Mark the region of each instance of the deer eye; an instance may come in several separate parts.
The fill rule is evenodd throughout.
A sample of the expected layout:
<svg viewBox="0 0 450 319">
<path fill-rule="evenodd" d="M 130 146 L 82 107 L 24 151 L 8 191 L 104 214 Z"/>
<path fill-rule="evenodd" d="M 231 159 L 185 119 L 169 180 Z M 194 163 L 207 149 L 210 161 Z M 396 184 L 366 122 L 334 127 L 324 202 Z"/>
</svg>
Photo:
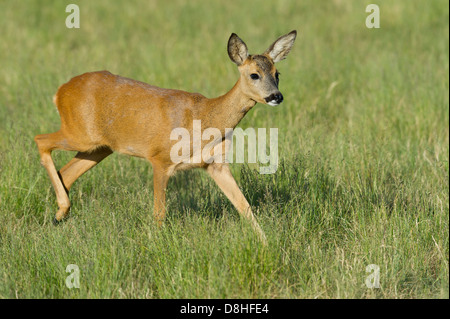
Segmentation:
<svg viewBox="0 0 450 319">
<path fill-rule="evenodd" d="M 254 73 L 250 75 L 251 79 L 256 80 L 258 80 L 260 77 L 258 74 Z"/>
</svg>

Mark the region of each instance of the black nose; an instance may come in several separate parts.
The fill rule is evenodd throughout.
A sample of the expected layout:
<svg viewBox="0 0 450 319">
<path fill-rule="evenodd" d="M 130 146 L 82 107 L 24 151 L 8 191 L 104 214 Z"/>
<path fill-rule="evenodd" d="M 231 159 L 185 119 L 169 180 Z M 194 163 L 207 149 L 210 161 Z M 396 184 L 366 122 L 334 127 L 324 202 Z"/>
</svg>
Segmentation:
<svg viewBox="0 0 450 319">
<path fill-rule="evenodd" d="M 283 100 L 283 96 L 280 92 L 276 94 L 275 93 L 275 98 L 277 102 L 277 103 L 281 103 Z"/>
<path fill-rule="evenodd" d="M 283 100 L 283 95 L 279 92 L 272 94 L 268 97 L 265 98 L 265 101 L 268 102 L 274 101 L 275 102 L 278 104 L 280 104 Z"/>
</svg>

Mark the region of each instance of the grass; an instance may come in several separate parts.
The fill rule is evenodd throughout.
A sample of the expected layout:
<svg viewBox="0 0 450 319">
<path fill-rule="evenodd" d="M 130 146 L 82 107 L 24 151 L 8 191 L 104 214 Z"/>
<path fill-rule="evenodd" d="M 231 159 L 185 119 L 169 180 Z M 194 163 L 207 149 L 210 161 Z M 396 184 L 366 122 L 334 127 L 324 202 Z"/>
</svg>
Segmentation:
<svg viewBox="0 0 450 319">
<path fill-rule="evenodd" d="M 367 29 L 365 8 L 370 2 L 333 0 L 325 4 L 308 1 L 228 1 L 219 3 L 179 0 L 168 3 L 141 1 L 80 1 L 81 29 L 66 29 L 65 1 L 1 1 L 0 82 L 0 298 L 449 298 L 449 79 L 449 10 L 447 1 L 378 1 L 381 13 L 381 29 Z M 285 101 L 278 109 L 257 104 L 238 126 L 278 128 L 280 165 L 275 175 L 260 175 L 254 166 L 232 164 L 233 172 L 270 242 L 265 249 L 212 181 L 201 171 L 182 172 L 169 181 L 167 222 L 160 231 L 152 222 L 153 200 L 151 165 L 142 160 L 114 154 L 78 180 L 71 191 L 71 218 L 59 228 L 50 224 L 56 210 L 54 193 L 33 141 L 34 135 L 59 130 L 59 118 L 51 100 L 58 86 L 79 73 L 103 69 L 163 87 L 183 89 L 213 97 L 230 90 L 238 75 L 226 52 L 226 40 L 235 31 L 255 54 L 264 51 L 277 37 L 297 28 L 298 39 L 287 60 L 278 64 Z M 380 289 L 370 289 L 365 286 L 366 266 L 371 263 L 380 266 Z M 80 289 L 68 289 L 65 284 L 68 264 L 80 266 Z M 54 160 L 60 168 L 74 153 L 54 152 Z"/>
</svg>

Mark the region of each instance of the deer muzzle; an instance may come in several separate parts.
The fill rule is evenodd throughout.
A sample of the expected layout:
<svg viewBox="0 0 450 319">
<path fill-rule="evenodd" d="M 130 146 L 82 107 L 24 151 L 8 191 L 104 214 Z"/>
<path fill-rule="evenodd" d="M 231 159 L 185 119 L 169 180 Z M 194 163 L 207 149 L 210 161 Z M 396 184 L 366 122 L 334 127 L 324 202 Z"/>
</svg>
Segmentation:
<svg viewBox="0 0 450 319">
<path fill-rule="evenodd" d="M 276 106 L 280 104 L 283 100 L 283 96 L 280 92 L 276 92 L 265 98 L 266 103 L 272 106 Z"/>
</svg>

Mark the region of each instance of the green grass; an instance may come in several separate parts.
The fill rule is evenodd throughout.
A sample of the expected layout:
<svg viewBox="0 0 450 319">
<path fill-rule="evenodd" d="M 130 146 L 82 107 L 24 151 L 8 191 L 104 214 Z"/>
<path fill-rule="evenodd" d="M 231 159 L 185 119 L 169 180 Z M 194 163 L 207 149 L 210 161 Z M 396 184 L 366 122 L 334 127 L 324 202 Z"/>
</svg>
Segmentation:
<svg viewBox="0 0 450 319">
<path fill-rule="evenodd" d="M 447 1 L 377 1 L 381 11 L 381 29 L 365 28 L 367 1 L 238 1 L 206 2 L 177 0 L 168 2 L 80 0 L 81 29 L 66 29 L 65 1 L 0 1 L 0 86 L 0 298 L 449 298 L 449 9 Z M 160 86 L 198 92 L 212 98 L 231 89 L 239 74 L 226 53 L 226 40 L 235 31 L 247 44 L 251 53 L 261 53 L 279 36 L 297 28 L 299 35 L 290 56 L 278 65 L 285 102 L 277 108 L 257 104 L 241 123 L 239 127 L 278 127 L 280 164 L 275 175 L 259 175 L 254 167 L 233 163 L 232 170 L 269 240 L 268 248 L 262 247 L 247 224 L 241 220 L 228 200 L 202 171 L 182 172 L 169 182 L 167 222 L 160 231 L 153 223 L 152 169 L 146 161 L 115 154 L 81 177 L 71 190 L 71 218 L 58 228 L 51 224 L 56 208 L 55 195 L 45 171 L 39 164 L 39 156 L 33 141 L 34 135 L 59 130 L 59 118 L 51 101 L 58 86 L 77 74 L 102 69 Z M 381 289 L 370 289 L 365 286 L 366 265 L 379 264 Z M 79 290 L 65 287 L 68 264 L 78 264 L 81 274 Z M 74 153 L 54 152 L 55 163 L 61 168 Z"/>
</svg>

